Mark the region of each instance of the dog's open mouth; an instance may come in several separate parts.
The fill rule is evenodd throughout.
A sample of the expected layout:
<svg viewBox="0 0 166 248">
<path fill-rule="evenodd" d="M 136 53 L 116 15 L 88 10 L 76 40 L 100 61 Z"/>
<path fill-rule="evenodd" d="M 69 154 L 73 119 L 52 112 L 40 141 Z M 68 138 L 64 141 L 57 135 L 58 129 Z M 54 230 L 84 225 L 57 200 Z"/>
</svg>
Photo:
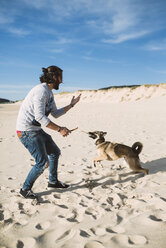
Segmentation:
<svg viewBox="0 0 166 248">
<path fill-rule="evenodd" d="M 97 135 L 93 132 L 88 132 L 89 137 L 95 139 L 97 138 Z"/>
<path fill-rule="evenodd" d="M 89 137 L 95 139 L 104 137 L 107 133 L 107 132 L 100 131 L 97 131 L 93 132 L 88 132 Z"/>
</svg>

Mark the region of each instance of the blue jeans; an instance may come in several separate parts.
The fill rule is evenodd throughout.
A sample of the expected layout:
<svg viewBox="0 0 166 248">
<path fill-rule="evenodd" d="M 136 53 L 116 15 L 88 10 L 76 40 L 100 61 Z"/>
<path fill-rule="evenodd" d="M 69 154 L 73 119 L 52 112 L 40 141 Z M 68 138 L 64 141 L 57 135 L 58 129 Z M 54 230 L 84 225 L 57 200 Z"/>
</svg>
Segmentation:
<svg viewBox="0 0 166 248">
<path fill-rule="evenodd" d="M 40 131 L 22 131 L 20 136 L 20 140 L 34 158 L 36 163 L 32 168 L 29 173 L 23 185 L 23 190 L 30 190 L 32 187 L 37 178 L 43 173 L 44 169 L 48 167 L 49 165 L 49 182 L 52 183 L 56 183 L 58 179 L 57 177 L 58 161 L 60 153 L 60 150 L 56 144 L 55 144 L 50 135 L 49 135 L 42 130 L 38 130 Z"/>
</svg>

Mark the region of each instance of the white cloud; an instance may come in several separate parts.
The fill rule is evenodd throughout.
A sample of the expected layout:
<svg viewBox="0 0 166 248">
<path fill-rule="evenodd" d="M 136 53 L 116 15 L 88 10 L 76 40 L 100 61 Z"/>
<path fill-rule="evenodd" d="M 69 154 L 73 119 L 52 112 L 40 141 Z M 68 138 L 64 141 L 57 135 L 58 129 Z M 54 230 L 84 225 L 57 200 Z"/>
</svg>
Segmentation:
<svg viewBox="0 0 166 248">
<path fill-rule="evenodd" d="M 136 39 L 141 37 L 149 33 L 149 31 L 145 31 L 147 30 L 144 31 L 136 32 L 124 34 L 120 34 L 116 36 L 111 39 L 102 39 L 102 42 L 107 43 L 117 44 L 123 42 L 130 40 Z"/>
<path fill-rule="evenodd" d="M 148 44 L 143 47 L 145 50 L 154 51 L 161 51 L 166 50 L 166 39 L 162 41 L 161 39 L 160 42 L 156 43 L 152 43 Z"/>
<path fill-rule="evenodd" d="M 102 63 L 116 63 L 116 62 L 110 59 L 106 59 L 96 58 L 88 56 L 83 56 L 82 58 L 86 60 L 99 62 Z"/>
<path fill-rule="evenodd" d="M 16 15 L 15 11 L 8 7 L 7 2 L 3 1 L 4 2 L 0 2 L 0 24 L 1 26 L 4 25 L 13 23 L 15 18 L 15 13 Z"/>
<path fill-rule="evenodd" d="M 0 89 L 9 89 L 7 90 L 13 89 L 11 90 L 18 89 L 29 89 L 35 86 L 33 85 L 18 85 L 4 84 L 0 84 Z"/>
<path fill-rule="evenodd" d="M 60 0 L 35 0 L 31 1 L 27 0 L 21 0 L 29 6 L 33 7 L 37 9 L 50 9 L 58 16 L 66 17 L 73 16 L 73 14 L 79 13 L 79 15 L 82 15 L 82 13 L 97 13 L 106 12 L 104 11 L 108 10 L 108 6 L 113 5 L 113 3 L 117 1 L 118 0 L 104 0 L 104 5 L 102 0 L 95 0 L 95 2 L 94 4 L 94 0 L 74 0 L 68 1 L 64 0 L 58 1 Z"/>
<path fill-rule="evenodd" d="M 13 18 L 11 17 L 7 17 L 7 16 L 2 14 L 1 12 L 0 14 L 0 25 L 8 24 L 13 22 Z"/>
<path fill-rule="evenodd" d="M 59 46 L 63 45 L 72 44 L 78 42 L 78 40 L 74 39 L 66 38 L 64 34 L 64 37 L 63 34 L 59 34 L 60 38 L 46 41 L 46 42 L 41 43 L 45 45 L 43 46 L 46 46 L 50 48 L 51 47 L 53 47 L 51 50 L 54 50 L 54 47 L 57 46 L 57 45 Z M 56 49 L 63 49 L 62 47 L 58 47 L 60 48 L 56 48 L 55 50 L 56 51 Z"/>
<path fill-rule="evenodd" d="M 134 27 L 139 23 L 138 19 L 139 15 L 138 12 L 140 11 L 135 11 L 135 6 L 132 5 L 129 0 L 119 1 L 120 0 L 113 1 L 113 0 L 109 2 L 111 4 L 106 4 L 101 3 L 100 7 L 100 11 L 98 11 L 97 15 L 89 20 L 87 20 L 87 24 L 91 26 L 94 29 L 103 33 L 107 35 L 117 34 L 128 30 Z M 95 7 L 93 8 L 92 6 L 91 13 L 91 14 L 95 13 Z M 99 10 L 99 5 L 98 8 Z"/>
<path fill-rule="evenodd" d="M 7 29 L 9 33 L 11 33 L 18 36 L 25 36 L 30 34 L 30 31 L 25 30 L 21 28 L 12 27 L 8 27 Z"/>
<path fill-rule="evenodd" d="M 22 0 L 24 3 L 30 6 L 38 9 L 45 8 L 48 2 L 48 6 L 50 6 L 50 0 L 46 1 L 47 0 L 35 0 L 31 1 L 27 0 Z"/>
<path fill-rule="evenodd" d="M 161 27 L 159 24 L 160 16 L 162 9 L 162 4 L 156 2 L 152 0 L 150 2 L 139 0 L 73 0 L 68 1 L 66 0 L 35 0 L 31 1 L 27 0 L 13 0 L 13 4 L 11 9 L 7 9 L 0 14 L 0 23 L 4 24 L 13 22 L 15 24 L 15 28 L 8 28 L 7 30 L 17 35 L 28 35 L 30 32 L 24 29 L 18 28 L 15 22 L 16 18 L 26 15 L 28 16 L 28 12 L 33 9 L 39 13 L 41 12 L 41 19 L 44 24 L 43 18 L 46 20 L 44 25 L 49 27 L 48 29 L 52 28 L 54 24 L 73 24 L 68 26 L 69 30 L 75 32 L 75 26 L 77 30 L 76 34 L 81 34 L 81 28 L 87 29 L 87 33 L 99 34 L 103 36 L 102 42 L 113 43 L 120 43 L 132 39 L 136 39 L 144 36 L 151 32 L 152 32 Z M 72 40 L 65 38 L 60 38 L 57 42 L 57 44 L 65 44 L 74 42 Z M 43 32 L 47 32 L 47 29 L 43 28 Z M 34 30 L 32 26 L 32 33 L 35 29 L 35 24 L 34 23 Z M 4 13 L 8 14 L 6 20 Z M 56 30 L 57 34 L 61 31 L 60 30 Z M 69 37 L 69 32 L 65 35 Z M 88 34 L 85 39 L 88 39 Z M 80 26 L 80 29 L 77 27 Z"/>
<path fill-rule="evenodd" d="M 128 3 L 128 1 L 121 2 L 121 4 L 118 0 L 118 4 L 114 6 L 114 10 L 113 11 L 111 20 L 103 26 L 103 29 L 105 33 L 112 34 L 120 33 L 130 29 L 131 28 L 135 26 L 138 22 L 138 10 L 136 13 L 134 10 L 134 6 L 133 8 L 132 4 Z M 111 27 L 110 25 L 111 23 Z"/>
<path fill-rule="evenodd" d="M 97 18 L 93 19 L 87 21 L 87 24 L 94 30 L 99 33 L 103 36 L 102 42 L 107 43 L 121 43 L 125 41 L 136 39 L 145 36 L 154 31 L 154 27 L 147 22 L 145 10 L 146 10 L 146 4 L 142 4 L 135 1 L 127 0 L 121 1 L 117 0 L 115 1 L 110 1 L 110 6 L 106 6 L 105 13 L 103 16 L 102 9 L 100 14 Z M 153 7 L 150 4 L 149 7 Z"/>
<path fill-rule="evenodd" d="M 0 4 L 0 28 L 8 32 L 18 36 L 24 36 L 30 34 L 30 31 L 25 30 L 24 28 L 18 27 L 17 26 L 15 23 L 16 20 L 20 14 L 21 10 L 20 6 L 17 6 L 14 0 L 9 7 L 9 3 L 7 0 L 5 3 L 5 1 L 1 3 Z M 21 26 L 21 23 L 18 25 Z"/>
<path fill-rule="evenodd" d="M 70 38 L 61 37 L 63 38 L 59 38 L 59 39 L 53 42 L 56 44 L 61 44 L 59 45 L 72 43 L 75 41 L 72 39 L 68 39 Z"/>
</svg>

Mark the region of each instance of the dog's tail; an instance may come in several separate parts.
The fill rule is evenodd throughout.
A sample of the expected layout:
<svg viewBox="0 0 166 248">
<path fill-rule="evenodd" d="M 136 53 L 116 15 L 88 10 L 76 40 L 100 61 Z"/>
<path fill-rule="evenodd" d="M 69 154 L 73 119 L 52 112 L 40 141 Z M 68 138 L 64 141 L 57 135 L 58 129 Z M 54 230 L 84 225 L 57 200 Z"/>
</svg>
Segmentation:
<svg viewBox="0 0 166 248">
<path fill-rule="evenodd" d="M 143 144 L 139 142 L 135 142 L 132 146 L 132 150 L 138 155 L 140 154 L 143 148 Z"/>
</svg>

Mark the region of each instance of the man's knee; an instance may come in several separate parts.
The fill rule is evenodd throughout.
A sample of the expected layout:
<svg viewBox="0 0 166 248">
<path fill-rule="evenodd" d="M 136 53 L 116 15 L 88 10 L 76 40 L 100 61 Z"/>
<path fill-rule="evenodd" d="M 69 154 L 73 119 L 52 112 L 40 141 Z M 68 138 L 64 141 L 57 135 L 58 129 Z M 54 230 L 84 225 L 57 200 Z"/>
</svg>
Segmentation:
<svg viewBox="0 0 166 248">
<path fill-rule="evenodd" d="M 48 162 L 47 160 L 43 168 L 43 172 L 47 167 L 48 169 L 49 164 L 49 160 Z"/>
<path fill-rule="evenodd" d="M 48 169 L 49 163 L 48 159 L 43 159 L 43 161 L 42 161 L 39 163 L 38 163 L 35 165 L 40 175 L 41 174 L 42 174 L 47 167 Z"/>
<path fill-rule="evenodd" d="M 50 160 L 57 160 L 61 154 L 61 150 L 59 148 L 57 149 L 53 152 L 49 155 L 51 156 L 49 156 Z"/>
</svg>

